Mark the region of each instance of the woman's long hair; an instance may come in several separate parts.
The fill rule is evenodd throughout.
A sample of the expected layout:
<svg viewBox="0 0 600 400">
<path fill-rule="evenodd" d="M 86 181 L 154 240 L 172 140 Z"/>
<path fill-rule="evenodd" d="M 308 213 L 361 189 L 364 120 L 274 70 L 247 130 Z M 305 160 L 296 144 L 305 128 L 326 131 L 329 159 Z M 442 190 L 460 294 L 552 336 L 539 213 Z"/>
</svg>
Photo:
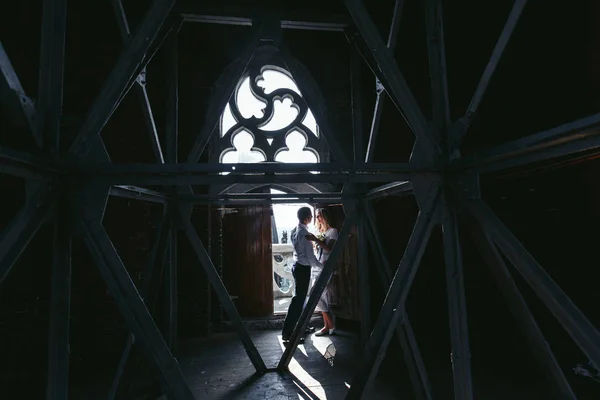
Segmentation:
<svg viewBox="0 0 600 400">
<path fill-rule="evenodd" d="M 315 212 L 316 215 L 321 215 L 322 219 L 325 223 L 326 224 L 322 224 L 319 220 L 317 220 L 315 225 L 316 225 L 318 231 L 321 232 L 325 232 L 330 228 L 332 227 L 332 220 L 331 215 L 328 209 L 324 208 L 318 208 Z"/>
</svg>

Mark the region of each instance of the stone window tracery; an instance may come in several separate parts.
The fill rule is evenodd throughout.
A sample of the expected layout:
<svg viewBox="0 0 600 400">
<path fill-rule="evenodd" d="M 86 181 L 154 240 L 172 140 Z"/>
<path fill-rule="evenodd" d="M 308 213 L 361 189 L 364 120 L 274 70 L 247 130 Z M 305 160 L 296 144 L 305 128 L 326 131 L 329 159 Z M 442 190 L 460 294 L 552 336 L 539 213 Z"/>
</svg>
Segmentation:
<svg viewBox="0 0 600 400">
<path fill-rule="evenodd" d="M 260 67 L 250 67 L 245 75 L 240 80 L 233 95 L 223 111 L 220 122 L 219 150 L 220 152 L 219 163 L 247 163 L 274 162 L 315 163 L 320 162 L 319 149 L 320 139 L 318 125 L 300 90 L 288 71 L 278 66 L 264 65 Z"/>
</svg>

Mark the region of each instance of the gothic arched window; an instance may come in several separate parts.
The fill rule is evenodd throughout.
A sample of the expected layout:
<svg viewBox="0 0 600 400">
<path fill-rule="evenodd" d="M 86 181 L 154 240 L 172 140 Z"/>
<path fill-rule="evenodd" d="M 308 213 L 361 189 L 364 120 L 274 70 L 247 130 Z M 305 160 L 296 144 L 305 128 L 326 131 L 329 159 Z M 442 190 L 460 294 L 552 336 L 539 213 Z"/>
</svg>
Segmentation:
<svg viewBox="0 0 600 400">
<path fill-rule="evenodd" d="M 239 81 L 234 92 L 221 115 L 219 147 L 219 163 L 248 163 L 271 162 L 314 163 L 320 162 L 320 144 L 319 129 L 314 116 L 303 97 L 301 91 L 289 72 L 282 67 L 271 65 L 264 65 L 260 67 L 251 67 Z"/>
</svg>

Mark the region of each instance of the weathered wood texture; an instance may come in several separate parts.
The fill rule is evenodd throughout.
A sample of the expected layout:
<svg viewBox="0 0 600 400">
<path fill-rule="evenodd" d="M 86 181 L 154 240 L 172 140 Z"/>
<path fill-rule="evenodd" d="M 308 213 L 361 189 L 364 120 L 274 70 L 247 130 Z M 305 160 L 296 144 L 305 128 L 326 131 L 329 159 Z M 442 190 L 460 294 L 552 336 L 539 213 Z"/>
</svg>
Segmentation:
<svg viewBox="0 0 600 400">
<path fill-rule="evenodd" d="M 229 214 L 224 217 L 224 239 L 226 246 L 224 253 L 224 282 L 242 317 L 259 317 L 268 316 L 273 313 L 273 292 L 271 240 L 271 231 L 270 206 L 258 206 L 237 207 L 237 213 Z"/>
</svg>

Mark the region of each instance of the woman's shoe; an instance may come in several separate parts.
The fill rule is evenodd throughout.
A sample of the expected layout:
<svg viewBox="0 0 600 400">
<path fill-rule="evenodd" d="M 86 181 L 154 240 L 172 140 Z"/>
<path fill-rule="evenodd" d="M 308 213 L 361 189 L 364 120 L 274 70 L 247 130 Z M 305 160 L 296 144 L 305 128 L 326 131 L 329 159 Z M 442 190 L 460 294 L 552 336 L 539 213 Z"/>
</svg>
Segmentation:
<svg viewBox="0 0 600 400">
<path fill-rule="evenodd" d="M 314 333 L 316 334 L 313 335 L 318 336 L 323 336 L 327 334 L 329 334 L 329 330 L 325 328 L 322 328 L 322 329 Z"/>
</svg>

